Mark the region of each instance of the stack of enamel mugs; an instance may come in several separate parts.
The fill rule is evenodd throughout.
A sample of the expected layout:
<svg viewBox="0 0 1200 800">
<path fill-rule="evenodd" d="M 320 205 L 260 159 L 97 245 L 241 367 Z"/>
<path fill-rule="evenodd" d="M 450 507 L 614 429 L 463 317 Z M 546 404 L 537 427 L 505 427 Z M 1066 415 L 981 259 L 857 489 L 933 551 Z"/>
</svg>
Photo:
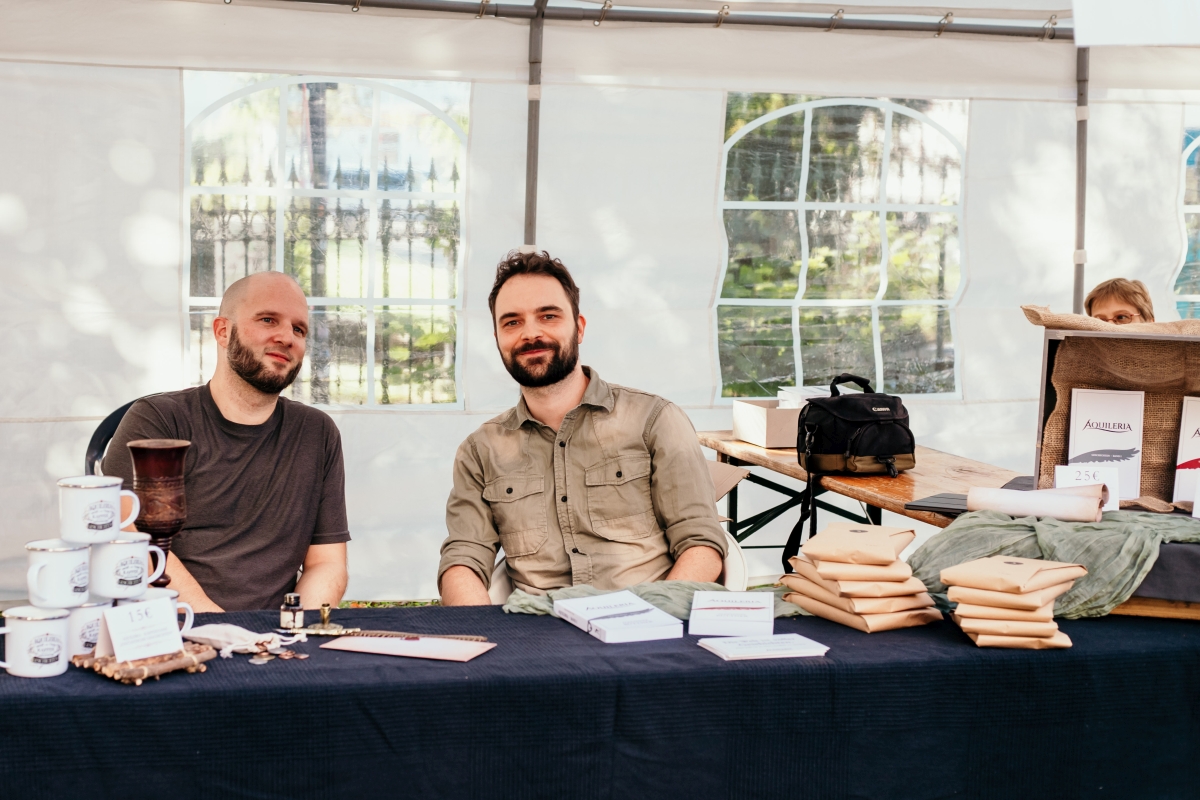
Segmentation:
<svg viewBox="0 0 1200 800">
<path fill-rule="evenodd" d="M 29 604 L 4 610 L 5 658 L 0 664 L 10 675 L 21 677 L 50 677 L 63 674 L 73 656 L 89 652 L 96 647 L 104 611 L 111 606 L 169 597 L 187 614 L 183 629 L 190 629 L 194 613 L 186 603 L 179 603 L 176 590 L 149 588 L 165 569 L 165 555 L 160 548 L 151 544 L 149 535 L 134 531 L 121 531 L 136 519 L 141 509 L 136 494 L 122 488 L 122 478 L 106 476 L 84 476 L 59 480 L 60 537 L 27 542 Z M 122 519 L 121 502 L 123 495 L 132 501 L 131 511 Z M 150 571 L 149 553 L 156 555 L 154 572 Z"/>
</svg>

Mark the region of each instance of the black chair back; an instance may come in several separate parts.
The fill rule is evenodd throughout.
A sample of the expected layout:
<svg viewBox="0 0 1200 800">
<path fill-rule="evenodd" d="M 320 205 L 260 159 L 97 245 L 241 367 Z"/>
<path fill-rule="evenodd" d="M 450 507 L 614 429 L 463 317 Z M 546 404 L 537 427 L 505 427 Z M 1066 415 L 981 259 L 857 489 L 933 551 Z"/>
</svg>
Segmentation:
<svg viewBox="0 0 1200 800">
<path fill-rule="evenodd" d="M 122 406 L 107 416 L 98 426 L 88 444 L 85 459 L 85 475 L 96 475 L 96 466 L 102 458 L 109 443 L 113 437 L 123 417 L 136 400 Z"/>
</svg>

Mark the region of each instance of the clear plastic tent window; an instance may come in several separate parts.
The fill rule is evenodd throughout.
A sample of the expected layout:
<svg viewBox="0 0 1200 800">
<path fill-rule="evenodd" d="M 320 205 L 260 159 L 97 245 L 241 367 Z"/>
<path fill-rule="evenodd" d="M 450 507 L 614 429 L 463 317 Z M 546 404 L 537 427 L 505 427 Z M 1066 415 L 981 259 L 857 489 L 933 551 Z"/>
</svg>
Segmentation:
<svg viewBox="0 0 1200 800">
<path fill-rule="evenodd" d="M 720 205 L 724 223 L 723 273 L 715 311 L 723 397 L 772 397 L 782 385 L 824 385 L 843 370 L 862 375 L 886 392 L 953 396 L 960 391 L 954 355 L 953 310 L 963 284 L 960 241 L 967 114 L 966 100 L 879 100 L 729 93 L 727 102 L 726 137 Z"/>
<path fill-rule="evenodd" d="M 189 292 L 188 377 L 193 386 L 208 380 L 216 363 L 211 324 L 221 295 L 230 283 L 252 272 L 277 269 L 295 277 L 311 299 L 309 357 L 290 392 L 294 400 L 327 405 L 459 405 L 457 318 L 462 247 L 469 84 L 189 72 L 184 83 L 191 117 L 187 130 L 188 218 L 190 234 L 187 287 Z"/>
</svg>

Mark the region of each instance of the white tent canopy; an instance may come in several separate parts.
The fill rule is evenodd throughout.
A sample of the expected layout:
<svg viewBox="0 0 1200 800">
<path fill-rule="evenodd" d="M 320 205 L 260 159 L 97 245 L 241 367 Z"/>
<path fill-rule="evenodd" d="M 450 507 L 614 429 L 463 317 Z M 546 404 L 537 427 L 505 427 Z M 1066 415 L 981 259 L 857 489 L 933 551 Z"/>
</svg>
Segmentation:
<svg viewBox="0 0 1200 800">
<path fill-rule="evenodd" d="M 0 486 L 8 505 L 0 534 L 0 594 L 24 593 L 24 543 L 56 529 L 55 479 L 80 472 L 85 445 L 100 417 L 135 397 L 191 383 L 190 203 L 204 192 L 192 185 L 189 127 L 203 109 L 231 94 L 219 88 L 302 76 L 434 95 L 448 81 L 468 121 L 459 169 L 462 222 L 455 298 L 454 401 L 426 406 L 330 404 L 343 435 L 352 536 L 350 596 L 364 599 L 432 596 L 453 450 L 470 431 L 514 402 L 517 392 L 495 353 L 486 301 L 497 259 L 523 239 L 529 20 L 312 4 L 170 0 L 48 0 L 0 7 L 0 143 L 9 160 L 0 189 L 0 276 L 3 280 L 5 391 L 0 394 Z M 729 428 L 717 327 L 726 259 L 721 188 L 730 98 L 769 93 L 816 99 L 959 103 L 965 117 L 958 237 L 962 280 L 951 305 L 955 392 L 905 396 L 922 444 L 1027 472 L 1032 469 L 1042 339 L 1017 310 L 1023 302 L 1070 308 L 1074 243 L 1076 52 L 1070 41 L 962 36 L 950 24 L 944 35 L 728 25 L 679 25 L 549 20 L 544 27 L 537 243 L 563 259 L 578 277 L 589 325 L 582 358 L 610 380 L 661 394 L 684 406 L 699 429 Z M 1188 207 L 1182 153 L 1200 98 L 1200 51 L 1186 48 L 1094 47 L 1091 52 L 1086 284 L 1121 275 L 1146 281 L 1161 319 L 1174 318 L 1176 279 L 1187 258 Z M 1041 26 L 1057 3 L 960 3 L 954 16 Z M 846 16 L 941 16 L 949 7 L 846 3 Z M 787 10 L 829 14 L 830 4 L 790 3 Z M 765 550 L 754 575 L 770 570 L 777 556 Z M 756 534 L 769 544 L 781 529 Z M 743 510 L 759 501 L 747 490 Z M 715 11 L 698 0 L 687 9 Z"/>
</svg>

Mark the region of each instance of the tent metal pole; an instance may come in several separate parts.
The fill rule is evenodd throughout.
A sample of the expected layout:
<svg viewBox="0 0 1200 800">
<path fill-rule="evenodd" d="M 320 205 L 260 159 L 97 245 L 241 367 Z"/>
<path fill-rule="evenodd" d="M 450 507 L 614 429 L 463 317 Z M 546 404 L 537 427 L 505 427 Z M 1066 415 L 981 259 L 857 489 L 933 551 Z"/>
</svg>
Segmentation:
<svg viewBox="0 0 1200 800">
<path fill-rule="evenodd" d="M 536 13 L 530 24 L 527 138 L 524 230 L 524 245 L 536 245 L 539 141 L 540 126 L 541 75 L 543 44 L 544 15 L 548 0 L 537 0 L 535 8 Z"/>
<path fill-rule="evenodd" d="M 1082 47 L 1077 49 L 1076 168 L 1075 237 L 1073 303 L 1073 313 L 1083 314 L 1085 269 L 1087 259 L 1085 239 L 1087 176 L 1087 159 L 1089 100 L 1090 48 Z"/>
<path fill-rule="evenodd" d="M 722 15 L 718 12 L 683 11 L 678 12 L 613 8 L 605 12 L 600 8 L 544 7 L 540 13 L 536 6 L 491 2 L 464 2 L 460 0 L 278 0 L 282 3 L 315 3 L 399 10 L 410 10 L 466 14 L 474 16 L 532 19 L 539 17 L 557 21 L 599 21 L 604 12 L 604 22 L 630 22 L 713 26 Z M 996 25 L 967 23 L 955 21 L 948 26 L 944 23 L 877 19 L 845 18 L 838 21 L 837 31 L 888 31 L 938 34 L 942 31 L 952 35 L 979 35 L 1019 37 L 1068 42 L 1073 41 L 1073 31 L 1069 28 L 1050 28 L 1040 25 Z M 829 29 L 829 16 L 786 16 L 775 14 L 733 12 L 723 16 L 723 26 L 735 25 Z"/>
</svg>

